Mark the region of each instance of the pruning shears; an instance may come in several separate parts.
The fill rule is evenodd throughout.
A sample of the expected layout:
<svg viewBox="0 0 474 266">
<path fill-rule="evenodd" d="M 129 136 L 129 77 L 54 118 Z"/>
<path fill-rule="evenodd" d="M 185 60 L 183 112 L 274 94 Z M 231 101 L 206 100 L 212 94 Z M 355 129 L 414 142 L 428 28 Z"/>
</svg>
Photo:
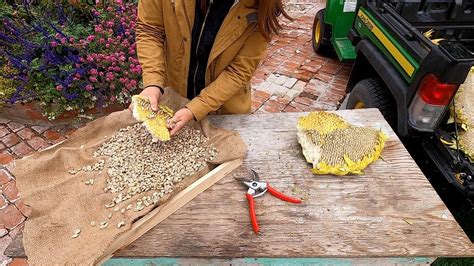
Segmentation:
<svg viewBox="0 0 474 266">
<path fill-rule="evenodd" d="M 259 227 L 256 216 L 255 207 L 255 203 L 254 198 L 260 197 L 264 195 L 267 191 L 274 196 L 284 201 L 296 204 L 300 204 L 302 201 L 299 199 L 293 198 L 286 195 L 272 187 L 268 182 L 262 181 L 259 180 L 259 176 L 252 168 L 251 170 L 252 174 L 252 178 L 250 180 L 239 178 L 237 180 L 242 182 L 248 189 L 246 195 L 248 201 L 249 207 L 249 212 L 254 232 L 257 234 L 259 233 Z"/>
</svg>

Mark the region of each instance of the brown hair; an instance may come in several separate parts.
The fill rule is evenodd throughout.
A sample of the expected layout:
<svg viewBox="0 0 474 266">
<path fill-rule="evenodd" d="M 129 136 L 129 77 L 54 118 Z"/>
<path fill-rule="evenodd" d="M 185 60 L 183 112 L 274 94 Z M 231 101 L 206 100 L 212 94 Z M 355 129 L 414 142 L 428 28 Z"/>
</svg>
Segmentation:
<svg viewBox="0 0 474 266">
<path fill-rule="evenodd" d="M 284 9 L 282 0 L 255 0 L 255 5 L 252 7 L 257 9 L 258 22 L 257 22 L 258 28 L 262 35 L 268 40 L 270 40 L 271 36 L 275 34 L 278 34 L 282 27 L 278 19 L 279 16 L 282 15 L 289 20 L 293 20 Z M 207 8 L 207 0 L 200 0 L 200 7 L 203 12 L 205 12 Z"/>
</svg>

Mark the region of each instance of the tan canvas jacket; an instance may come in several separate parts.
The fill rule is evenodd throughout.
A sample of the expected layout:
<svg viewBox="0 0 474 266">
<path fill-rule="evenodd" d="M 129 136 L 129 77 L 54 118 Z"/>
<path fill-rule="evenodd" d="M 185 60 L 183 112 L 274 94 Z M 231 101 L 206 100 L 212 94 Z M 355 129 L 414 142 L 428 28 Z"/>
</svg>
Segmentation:
<svg viewBox="0 0 474 266">
<path fill-rule="evenodd" d="M 191 110 L 197 120 L 201 120 L 209 113 L 215 111 L 220 114 L 229 113 L 249 113 L 251 109 L 251 99 L 250 80 L 266 50 L 268 42 L 257 29 L 257 10 L 253 8 L 254 0 L 241 0 L 236 2 L 229 12 L 219 30 L 212 48 L 208 62 L 205 79 L 206 86 L 199 95 L 190 101 L 186 107 Z M 154 85 L 172 87 L 180 94 L 186 98 L 191 45 L 191 34 L 194 21 L 195 7 L 196 0 L 140 0 L 138 6 L 138 20 L 136 34 L 138 55 L 143 71 L 143 78 L 144 86 Z"/>
</svg>

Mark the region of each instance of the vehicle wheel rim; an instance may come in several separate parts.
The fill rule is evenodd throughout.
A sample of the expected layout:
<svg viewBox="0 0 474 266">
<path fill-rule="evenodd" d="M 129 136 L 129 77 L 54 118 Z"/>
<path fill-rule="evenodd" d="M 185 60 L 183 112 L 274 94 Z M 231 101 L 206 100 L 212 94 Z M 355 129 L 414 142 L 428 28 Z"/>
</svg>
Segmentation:
<svg viewBox="0 0 474 266">
<path fill-rule="evenodd" d="M 319 20 L 316 22 L 315 31 L 315 44 L 318 44 L 320 39 L 321 33 L 320 25 L 320 21 Z"/>
<path fill-rule="evenodd" d="M 364 102 L 360 101 L 357 101 L 354 107 L 354 109 L 361 109 L 365 108 L 365 106 Z"/>
</svg>

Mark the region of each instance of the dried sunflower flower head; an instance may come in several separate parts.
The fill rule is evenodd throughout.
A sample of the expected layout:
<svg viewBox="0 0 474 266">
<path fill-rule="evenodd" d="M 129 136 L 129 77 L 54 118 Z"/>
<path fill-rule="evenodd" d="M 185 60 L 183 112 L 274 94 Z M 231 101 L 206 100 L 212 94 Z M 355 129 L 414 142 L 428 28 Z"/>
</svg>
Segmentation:
<svg viewBox="0 0 474 266">
<path fill-rule="evenodd" d="M 170 140 L 170 134 L 168 128 L 169 121 L 173 116 L 173 110 L 165 105 L 159 105 L 156 112 L 151 109 L 151 104 L 148 98 L 138 95 L 134 95 L 132 98 L 132 113 L 134 118 L 138 121 L 143 123 L 147 130 L 153 137 L 153 141 L 166 141 Z"/>
<path fill-rule="evenodd" d="M 469 159 L 472 162 L 474 162 L 474 131 L 472 128 L 467 131 L 463 132 L 460 133 L 459 138 L 459 147 Z"/>
<path fill-rule="evenodd" d="M 451 112 L 455 111 L 458 119 L 458 123 L 461 124 L 463 129 L 468 130 L 474 127 L 474 71 L 474 67 L 472 67 L 464 83 L 460 85 L 460 86 L 455 96 L 455 108 L 452 107 Z"/>
<path fill-rule="evenodd" d="M 371 163 L 379 158 L 385 142 L 388 136 L 379 130 L 363 127 L 358 127 L 351 125 L 338 115 L 332 113 L 320 112 L 313 112 L 308 115 L 299 118 L 297 126 L 297 136 L 307 162 L 313 165 L 312 172 L 316 174 L 333 174 L 338 175 L 359 174 Z"/>
</svg>

